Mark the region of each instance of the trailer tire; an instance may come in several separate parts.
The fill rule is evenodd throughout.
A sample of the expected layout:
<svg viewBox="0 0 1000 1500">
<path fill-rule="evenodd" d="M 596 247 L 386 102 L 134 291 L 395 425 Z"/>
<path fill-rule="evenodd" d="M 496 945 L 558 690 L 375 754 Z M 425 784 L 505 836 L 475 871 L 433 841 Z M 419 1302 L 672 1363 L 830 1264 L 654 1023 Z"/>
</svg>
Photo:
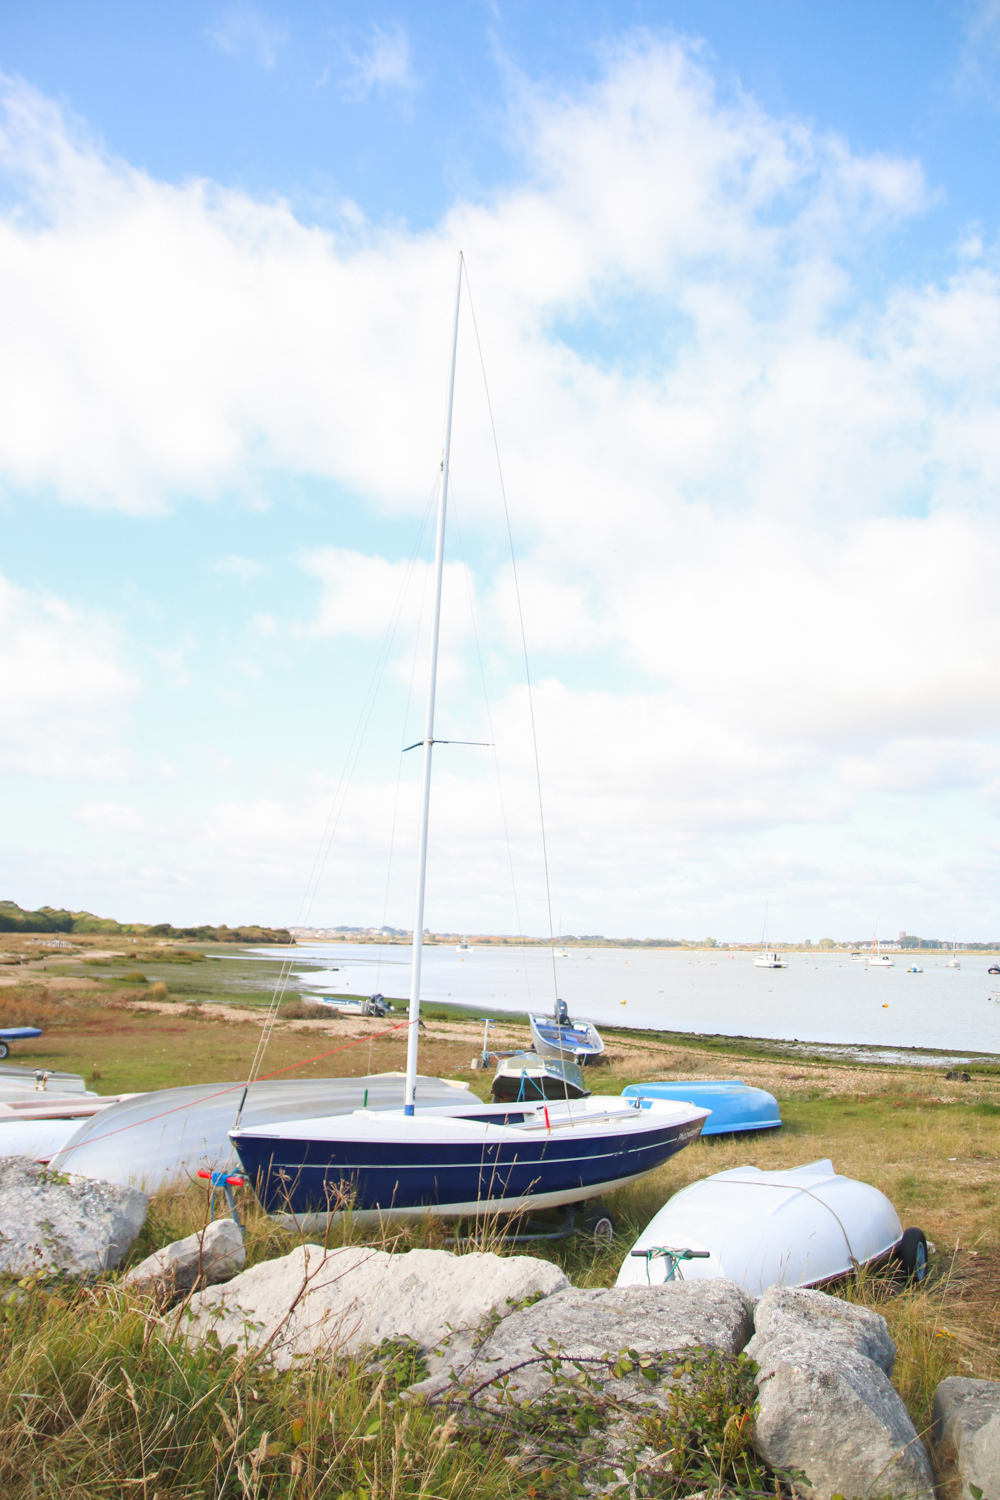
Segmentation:
<svg viewBox="0 0 1000 1500">
<path fill-rule="evenodd" d="M 0 1040 L 0 1060 L 7 1058 L 9 1054 L 9 1046 L 6 1041 Z"/>
<path fill-rule="evenodd" d="M 599 1248 L 609 1247 L 613 1242 L 616 1230 L 616 1222 L 613 1215 L 606 1209 L 601 1206 L 596 1206 L 587 1210 L 583 1220 L 583 1232 Z"/>
<path fill-rule="evenodd" d="M 911 1227 L 905 1231 L 895 1251 L 895 1257 L 906 1281 L 919 1284 L 925 1280 L 928 1269 L 928 1254 L 926 1237 L 921 1229 Z"/>
</svg>

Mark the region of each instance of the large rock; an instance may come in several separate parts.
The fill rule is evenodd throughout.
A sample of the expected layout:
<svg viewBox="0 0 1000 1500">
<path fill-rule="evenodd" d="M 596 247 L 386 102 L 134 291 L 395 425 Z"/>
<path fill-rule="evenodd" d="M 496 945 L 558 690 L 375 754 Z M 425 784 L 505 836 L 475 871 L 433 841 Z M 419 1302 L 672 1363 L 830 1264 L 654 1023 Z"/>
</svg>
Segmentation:
<svg viewBox="0 0 1000 1500">
<path fill-rule="evenodd" d="M 763 1370 L 778 1358 L 782 1350 L 807 1341 L 810 1345 L 823 1347 L 829 1353 L 841 1349 L 872 1360 L 888 1377 L 892 1374 L 896 1350 L 884 1318 L 868 1309 L 815 1290 L 773 1286 L 764 1292 L 754 1310 L 754 1335 L 746 1349 Z"/>
<path fill-rule="evenodd" d="M 932 1436 L 938 1473 L 944 1495 L 950 1500 L 973 1500 L 970 1487 L 974 1485 L 989 1500 L 1000 1495 L 1000 1382 L 950 1376 L 942 1381 L 935 1392 L 932 1417 Z"/>
<path fill-rule="evenodd" d="M 896 1351 L 880 1316 L 825 1294 L 803 1289 L 771 1288 L 762 1296 L 755 1313 L 757 1331 L 746 1349 L 760 1367 L 755 1445 L 760 1456 L 774 1468 L 799 1470 L 808 1480 L 798 1486 L 801 1493 L 825 1500 L 838 1493 L 849 1500 L 890 1495 L 897 1498 L 933 1495 L 933 1477 L 928 1457 L 902 1401 L 888 1379 Z"/>
<path fill-rule="evenodd" d="M 608 1289 L 564 1289 L 540 1303 L 510 1314 L 478 1348 L 471 1364 L 456 1372 L 467 1391 L 488 1383 L 482 1398 L 499 1397 L 501 1389 L 518 1401 L 535 1400 L 552 1387 L 551 1357 L 560 1355 L 560 1371 L 572 1377 L 576 1361 L 586 1362 L 609 1393 L 624 1401 L 641 1395 L 643 1401 L 666 1401 L 669 1386 L 652 1385 L 637 1372 L 613 1379 L 602 1362 L 628 1349 L 640 1354 L 678 1353 L 695 1349 L 712 1349 L 735 1355 L 744 1347 L 752 1329 L 752 1303 L 736 1283 L 717 1279 Z M 417 1388 L 430 1396 L 443 1389 L 447 1372 Z"/>
<path fill-rule="evenodd" d="M 148 1207 L 146 1195 L 138 1190 L 78 1176 L 55 1173 L 29 1158 L 15 1157 L 5 1159 L 0 1184 L 0 1272 L 20 1275 L 57 1271 L 73 1274 L 95 1274 L 115 1268 L 144 1225 Z"/>
<path fill-rule="evenodd" d="M 246 1254 L 241 1229 L 232 1219 L 224 1218 L 211 1222 L 202 1230 L 156 1251 L 126 1274 L 124 1284 L 137 1287 L 163 1298 L 170 1298 L 197 1288 L 228 1282 L 246 1265 Z"/>
<path fill-rule="evenodd" d="M 431 1372 L 470 1358 L 475 1342 L 526 1299 L 559 1291 L 569 1283 L 556 1265 L 530 1257 L 501 1257 L 481 1252 L 459 1256 L 446 1251 L 416 1250 L 397 1255 L 359 1246 L 327 1250 L 318 1245 L 299 1246 L 286 1257 L 254 1266 L 223 1287 L 198 1292 L 191 1298 L 183 1327 L 190 1339 L 203 1340 L 213 1328 L 223 1346 L 233 1344 L 246 1349 L 268 1347 L 269 1356 L 280 1367 L 288 1367 L 295 1358 L 314 1354 L 351 1353 L 386 1340 L 412 1339 L 426 1353 Z"/>
</svg>

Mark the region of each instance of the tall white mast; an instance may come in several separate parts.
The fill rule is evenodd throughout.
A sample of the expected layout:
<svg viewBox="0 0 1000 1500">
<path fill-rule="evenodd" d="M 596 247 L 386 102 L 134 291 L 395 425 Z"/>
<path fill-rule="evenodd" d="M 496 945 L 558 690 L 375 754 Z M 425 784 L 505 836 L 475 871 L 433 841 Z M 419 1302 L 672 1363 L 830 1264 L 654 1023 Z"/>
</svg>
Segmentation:
<svg viewBox="0 0 1000 1500">
<path fill-rule="evenodd" d="M 411 1116 L 414 1112 L 417 1064 L 423 929 L 432 760 L 434 737 L 434 718 L 444 558 L 444 548 L 461 285 L 462 281 L 462 253 L 459 256 L 444 447 L 442 460 L 435 549 L 435 586 L 432 616 L 423 751 L 422 795 L 414 924 L 413 933 L 405 1096 L 405 1113 Z"/>
</svg>

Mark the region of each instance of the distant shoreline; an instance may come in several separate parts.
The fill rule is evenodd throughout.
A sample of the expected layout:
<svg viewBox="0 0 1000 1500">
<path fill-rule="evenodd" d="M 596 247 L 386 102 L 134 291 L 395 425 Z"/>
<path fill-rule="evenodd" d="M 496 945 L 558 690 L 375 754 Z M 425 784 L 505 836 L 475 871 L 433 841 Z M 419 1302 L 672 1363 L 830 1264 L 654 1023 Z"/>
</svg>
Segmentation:
<svg viewBox="0 0 1000 1500">
<path fill-rule="evenodd" d="M 424 947 L 449 947 L 465 941 L 471 951 L 477 948 L 519 948 L 550 949 L 656 951 L 698 953 L 756 953 L 761 951 L 760 942 L 711 944 L 665 939 L 611 939 L 547 938 L 482 935 L 463 938 L 462 934 L 435 934 L 424 937 Z M 337 944 L 411 948 L 411 935 L 380 936 L 362 933 L 293 933 L 294 946 Z M 768 949 L 782 954 L 797 953 L 812 957 L 834 957 L 852 953 L 867 954 L 872 951 L 872 942 L 842 943 L 830 947 L 769 941 Z M 880 951 L 900 958 L 938 955 L 952 952 L 952 943 L 927 941 L 927 946 L 913 947 L 883 942 Z M 960 955 L 974 956 L 1000 953 L 1000 941 L 992 943 L 957 945 L 956 952 Z"/>
</svg>

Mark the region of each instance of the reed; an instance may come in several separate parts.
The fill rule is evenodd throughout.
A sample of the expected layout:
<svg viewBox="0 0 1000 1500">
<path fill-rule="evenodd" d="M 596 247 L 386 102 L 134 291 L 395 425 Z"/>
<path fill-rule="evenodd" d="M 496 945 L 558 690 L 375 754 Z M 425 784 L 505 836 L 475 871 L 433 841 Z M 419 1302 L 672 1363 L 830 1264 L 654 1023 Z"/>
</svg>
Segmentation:
<svg viewBox="0 0 1000 1500">
<path fill-rule="evenodd" d="M 0 1493 L 9 1500 L 118 1500 L 124 1495 L 150 1500 L 251 1500 L 295 1495 L 363 1500 L 397 1497 L 498 1500 L 519 1492 L 515 1472 L 505 1460 L 501 1433 L 456 1441 L 454 1424 L 420 1403 L 402 1409 L 397 1393 L 414 1375 L 412 1352 L 402 1347 L 382 1348 L 366 1361 L 332 1358 L 286 1372 L 210 1345 L 188 1350 L 149 1306 L 112 1283 L 73 1293 L 22 1288 L 21 1299 L 7 1300 L 0 1328 Z"/>
</svg>

